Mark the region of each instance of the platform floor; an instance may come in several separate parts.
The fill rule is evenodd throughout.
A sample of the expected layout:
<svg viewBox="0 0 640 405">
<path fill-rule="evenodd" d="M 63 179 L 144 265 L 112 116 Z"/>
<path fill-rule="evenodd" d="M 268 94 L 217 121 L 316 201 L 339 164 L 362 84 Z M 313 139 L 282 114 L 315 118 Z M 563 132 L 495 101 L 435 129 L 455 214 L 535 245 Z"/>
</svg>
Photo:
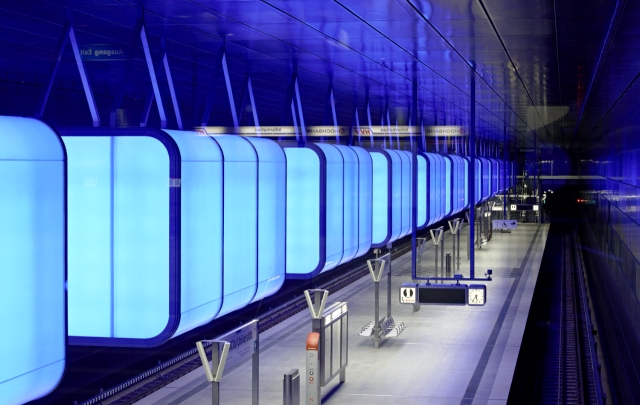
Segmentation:
<svg viewBox="0 0 640 405">
<path fill-rule="evenodd" d="M 330 296 L 327 306 L 336 301 L 347 301 L 349 305 L 349 362 L 344 385 L 336 378 L 323 389 L 323 403 L 332 405 L 423 404 L 504 404 L 507 400 L 547 237 L 548 225 L 523 224 L 511 233 L 494 232 L 492 240 L 476 252 L 476 276 L 483 276 L 487 267 L 494 270 L 494 280 L 487 283 L 487 303 L 484 307 L 424 306 L 415 314 L 410 306 L 400 305 L 397 297 L 399 285 L 410 280 L 410 253 L 392 261 L 392 314 L 396 322 L 403 321 L 408 327 L 400 336 L 383 341 L 379 349 L 375 349 L 372 340 L 358 335 L 362 327 L 373 319 L 374 285 L 369 275 Z M 305 340 L 311 328 L 309 311 L 303 311 L 260 335 L 260 404 L 282 404 L 282 375 L 292 368 L 298 368 L 302 376 L 305 368 Z M 138 403 L 143 404 L 211 404 L 211 385 L 206 380 L 203 369 L 198 369 L 161 389 Z M 231 370 L 225 370 L 221 386 L 221 405 L 251 405 L 251 360 Z M 469 275 L 465 238 L 461 238 L 461 274 Z M 434 267 L 433 247 L 431 241 L 423 257 L 423 265 Z M 386 312 L 386 280 L 381 283 L 381 314 Z M 451 236 L 447 233 L 445 239 L 445 252 L 451 252 Z M 304 404 L 305 388 L 301 380 L 301 403 Z"/>
</svg>

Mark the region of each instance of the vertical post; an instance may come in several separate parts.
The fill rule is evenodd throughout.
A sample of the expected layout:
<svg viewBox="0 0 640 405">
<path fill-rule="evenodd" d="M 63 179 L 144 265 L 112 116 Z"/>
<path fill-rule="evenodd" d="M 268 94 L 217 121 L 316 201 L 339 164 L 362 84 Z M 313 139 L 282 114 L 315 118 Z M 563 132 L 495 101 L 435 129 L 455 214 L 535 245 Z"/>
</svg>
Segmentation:
<svg viewBox="0 0 640 405">
<path fill-rule="evenodd" d="M 441 257 L 441 261 L 442 271 L 441 272 L 443 277 L 445 277 L 445 267 L 444 248 L 444 229 L 442 232 L 441 246 L 440 248 L 441 252 L 440 257 Z"/>
<path fill-rule="evenodd" d="M 469 155 L 470 161 L 468 170 L 469 186 L 468 192 L 470 204 L 469 215 L 469 242 L 470 278 L 475 278 L 475 273 L 474 237 L 475 235 L 474 229 L 475 223 L 475 185 L 476 181 L 475 164 L 476 157 L 475 148 L 476 148 L 475 141 L 476 130 L 475 126 L 476 116 L 476 104 L 475 67 L 475 63 L 474 67 L 471 71 L 471 84 L 470 107 L 470 120 L 469 143 Z"/>
<path fill-rule="evenodd" d="M 375 288 L 374 309 L 375 307 L 374 314 L 374 345 L 375 349 L 379 349 L 380 333 L 381 327 L 381 323 L 379 319 L 379 281 L 374 282 Z M 376 274 L 379 270 L 380 262 L 376 260 Z"/>
<path fill-rule="evenodd" d="M 457 234 L 452 234 L 452 243 L 453 241 L 452 253 L 454 262 L 454 266 L 455 268 L 455 264 L 456 246 L 456 237 L 458 232 L 455 233 Z M 457 227 L 457 224 L 456 225 Z"/>
<path fill-rule="evenodd" d="M 391 292 L 392 284 L 391 286 L 392 281 L 391 278 L 392 274 L 391 257 L 391 250 L 389 250 L 389 261 L 387 277 L 387 318 L 391 318 Z"/>
<path fill-rule="evenodd" d="M 220 405 L 220 383 L 215 378 L 212 382 L 212 405 Z M 212 367 L 216 369 L 219 362 L 220 342 L 213 342 L 212 347 Z"/>
<path fill-rule="evenodd" d="M 412 229 L 411 238 L 412 236 L 411 243 L 412 252 L 411 261 L 411 268 L 412 278 L 416 279 L 417 245 L 417 198 L 417 188 L 418 190 L 417 177 L 418 174 L 417 169 L 417 142 L 413 142 L 411 145 L 412 160 L 411 165 L 411 191 L 411 225 Z M 417 85 L 417 81 L 414 80 L 413 84 L 412 105 L 413 103 L 410 125 L 417 123 L 417 94 L 418 90 Z"/>
<path fill-rule="evenodd" d="M 283 405 L 300 405 L 300 375 L 298 369 L 291 369 L 284 375 L 283 382 Z"/>
<path fill-rule="evenodd" d="M 259 339 L 256 339 L 255 343 L 255 347 L 252 356 L 252 405 L 259 405 Z"/>
<path fill-rule="evenodd" d="M 459 271 L 460 269 L 460 235 L 461 231 L 459 230 L 456 236 L 457 238 L 457 266 L 456 270 Z M 461 225 L 460 230 L 462 227 Z"/>
</svg>

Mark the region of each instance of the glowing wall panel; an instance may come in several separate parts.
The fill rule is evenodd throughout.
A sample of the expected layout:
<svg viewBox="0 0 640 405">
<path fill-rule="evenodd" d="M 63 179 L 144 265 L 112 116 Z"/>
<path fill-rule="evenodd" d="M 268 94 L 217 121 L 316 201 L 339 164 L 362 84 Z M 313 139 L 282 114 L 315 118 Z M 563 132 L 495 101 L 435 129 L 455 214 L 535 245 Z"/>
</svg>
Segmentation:
<svg viewBox="0 0 640 405">
<path fill-rule="evenodd" d="M 286 273 L 289 278 L 310 278 L 317 274 L 323 269 L 325 261 L 325 245 L 321 242 L 325 236 L 325 205 L 324 198 L 326 161 L 324 155 L 321 151 L 311 148 L 283 147 L 287 160 L 286 231 Z"/>
<path fill-rule="evenodd" d="M 445 189 L 445 168 L 444 159 L 442 156 L 435 154 L 426 154 L 429 164 L 428 182 L 429 186 L 429 205 L 430 211 L 429 215 L 431 224 L 435 223 L 443 219 L 445 214 L 447 193 Z"/>
<path fill-rule="evenodd" d="M 469 171 L 468 173 L 469 167 L 469 158 L 464 157 L 466 158 L 463 158 L 464 168 L 464 210 L 468 209 L 470 204 L 469 199 Z"/>
<path fill-rule="evenodd" d="M 402 182 L 401 201 L 401 228 L 400 237 L 403 237 L 407 235 L 411 232 L 411 218 L 412 196 L 412 185 L 411 176 L 412 174 L 411 153 L 406 151 L 396 151 L 401 159 L 401 169 L 402 173 L 401 176 Z"/>
<path fill-rule="evenodd" d="M 493 194 L 495 195 L 501 190 L 500 183 L 500 162 L 496 159 L 492 159 L 492 171 L 494 187 L 493 190 Z"/>
<path fill-rule="evenodd" d="M 69 262 L 68 279 L 70 343 L 79 344 L 94 344 L 136 346 L 152 346 L 162 343 L 172 336 L 178 326 L 180 264 L 176 254 L 180 241 L 178 217 L 180 208 L 180 170 L 176 143 L 165 133 L 150 130 L 118 131 L 105 129 L 101 130 L 70 130 L 63 133 L 68 159 L 68 224 Z"/>
<path fill-rule="evenodd" d="M 391 206 L 392 202 L 391 195 L 392 180 L 391 167 L 391 158 L 388 152 L 381 149 L 373 149 L 369 151 L 372 161 L 372 247 L 374 248 L 386 246 L 391 237 Z"/>
<path fill-rule="evenodd" d="M 179 185 L 175 180 L 170 186 L 179 187 L 181 198 L 181 219 L 180 224 L 181 248 L 180 321 L 179 326 L 174 336 L 181 334 L 212 321 L 220 311 L 222 304 L 222 290 L 223 254 L 222 250 L 223 156 L 218 144 L 208 137 L 200 136 L 197 132 L 164 130 L 175 140 L 179 148 L 181 160 L 181 177 Z"/>
<path fill-rule="evenodd" d="M 481 166 L 481 196 L 482 196 L 481 200 L 484 201 L 491 197 L 491 164 L 489 160 L 484 158 L 479 158 L 478 160 Z"/>
<path fill-rule="evenodd" d="M 365 149 L 358 147 L 350 147 L 356 153 L 358 160 L 358 249 L 355 257 L 363 256 L 371 247 L 372 243 L 373 202 L 372 200 L 373 184 L 373 168 L 372 157 Z"/>
<path fill-rule="evenodd" d="M 453 176 L 451 161 L 448 158 L 443 156 L 442 158 L 444 165 L 444 180 L 445 202 L 445 216 L 450 216 L 452 213 L 452 198 Z"/>
<path fill-rule="evenodd" d="M 388 243 L 396 240 L 401 237 L 402 231 L 402 213 L 403 209 L 402 200 L 403 193 L 402 180 L 402 159 L 399 152 L 391 149 L 384 150 L 387 152 L 391 160 L 391 235 Z"/>
<path fill-rule="evenodd" d="M 2 194 L 0 201 L 0 289 L 0 322 L 2 329 L 0 336 L 0 404 L 21 404 L 44 396 L 56 387 L 62 376 L 65 366 L 66 341 L 65 250 L 65 151 L 57 134 L 46 125 L 34 119 L 0 116 L 0 187 Z"/>
<path fill-rule="evenodd" d="M 483 167 L 482 163 L 480 159 L 476 158 L 475 161 L 476 168 L 475 175 L 475 179 L 474 179 L 476 187 L 475 192 L 475 204 L 477 204 L 483 200 L 483 196 L 482 192 L 483 188 Z"/>
<path fill-rule="evenodd" d="M 258 164 L 256 151 L 252 144 L 242 137 L 236 136 L 217 136 L 212 138 L 218 143 L 224 157 L 223 216 L 224 214 L 223 237 L 224 242 L 223 251 L 223 304 L 218 316 L 240 309 L 252 302 L 257 291 L 258 273 L 257 252 L 258 230 Z"/>
<path fill-rule="evenodd" d="M 422 154 L 418 154 L 417 157 L 417 219 L 416 221 L 418 230 L 427 226 L 428 218 L 427 178 L 427 163 L 426 159 Z"/>
<path fill-rule="evenodd" d="M 358 214 L 359 208 L 359 172 L 358 167 L 359 161 L 356 152 L 350 147 L 339 145 L 333 145 L 341 154 L 344 162 L 343 167 L 343 254 L 339 264 L 344 263 L 353 259 L 356 255 L 358 251 L 359 241 L 358 237 L 359 229 L 359 218 Z"/>
<path fill-rule="evenodd" d="M 326 161 L 326 227 L 326 260 L 322 272 L 335 268 L 342 260 L 344 249 L 344 236 L 343 232 L 344 222 L 344 161 L 342 155 L 335 146 L 327 144 L 315 144 L 324 153 Z"/>
<path fill-rule="evenodd" d="M 285 256 L 286 236 L 285 232 L 286 210 L 286 157 L 281 147 L 271 140 L 255 138 L 246 138 L 254 147 L 258 156 L 258 282 L 258 289 L 253 302 L 273 294 L 278 291 L 284 282 L 285 270 Z"/>
</svg>

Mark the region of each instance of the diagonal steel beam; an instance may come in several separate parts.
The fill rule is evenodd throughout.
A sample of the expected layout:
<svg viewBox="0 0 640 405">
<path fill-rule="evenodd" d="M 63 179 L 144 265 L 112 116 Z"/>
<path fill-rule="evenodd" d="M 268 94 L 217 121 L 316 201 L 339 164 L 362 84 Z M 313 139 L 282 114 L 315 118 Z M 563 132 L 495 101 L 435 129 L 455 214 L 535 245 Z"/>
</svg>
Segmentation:
<svg viewBox="0 0 640 405">
<path fill-rule="evenodd" d="M 335 103 L 333 89 L 332 87 L 330 93 L 330 98 L 331 110 L 333 121 L 334 130 L 336 135 L 336 143 L 339 143 L 340 141 L 338 130 L 337 116 L 336 114 Z"/>
<path fill-rule="evenodd" d="M 162 58 L 166 76 L 168 84 L 176 118 L 178 129 L 182 130 L 183 126 L 180 111 L 176 93 L 172 77 L 170 68 L 167 54 L 166 49 L 163 49 L 163 58 Z"/>
<path fill-rule="evenodd" d="M 297 79 L 297 65 L 294 61 L 290 79 L 289 80 L 285 94 L 284 105 L 283 110 L 283 114 L 281 118 L 281 125 L 284 126 L 290 125 L 294 118 L 295 109 L 290 109 L 292 106 L 294 94 L 294 84 Z M 288 115 L 290 110 L 293 115 Z"/>
<path fill-rule="evenodd" d="M 249 97 L 248 91 L 250 79 L 250 74 L 246 72 L 245 77 L 243 82 L 242 91 L 237 107 L 237 115 L 239 124 L 241 124 L 244 111 L 246 107 L 247 100 Z"/>
<path fill-rule="evenodd" d="M 49 81 L 43 90 L 38 110 L 35 114 L 35 118 L 42 118 L 49 97 L 55 80 L 56 75 L 60 65 L 69 36 L 69 33 L 71 26 L 70 22 L 66 22 L 63 28 L 63 30 L 58 42 L 57 49 L 57 57 L 52 62 L 49 75 Z"/>
<path fill-rule="evenodd" d="M 150 89 L 147 94 L 145 98 L 145 102 L 143 108 L 140 124 L 141 127 L 146 127 L 153 102 L 154 98 L 154 93 L 153 89 Z"/>
<path fill-rule="evenodd" d="M 258 129 L 260 126 L 257 112 L 255 100 L 253 91 L 252 84 L 250 77 L 249 76 L 247 84 L 248 92 L 250 99 L 251 106 L 253 117 L 254 122 L 254 126 Z"/>
<path fill-rule="evenodd" d="M 226 53 L 222 55 L 222 66 L 228 97 L 234 125 L 236 132 L 239 128 L 239 122 L 231 84 L 230 77 L 228 69 L 226 57 Z"/>
<path fill-rule="evenodd" d="M 84 91 L 92 118 L 94 127 L 100 127 L 100 119 L 99 114 L 91 88 L 87 73 L 84 66 L 73 27 L 69 27 L 69 40 L 72 46 L 73 52 L 76 62 L 83 86 Z"/>
<path fill-rule="evenodd" d="M 144 25 L 141 29 L 140 35 L 147 65 L 157 106 L 161 122 L 161 128 L 166 128 L 167 124 L 167 120 L 162 99 L 160 92 L 157 78 L 146 33 Z"/>
</svg>

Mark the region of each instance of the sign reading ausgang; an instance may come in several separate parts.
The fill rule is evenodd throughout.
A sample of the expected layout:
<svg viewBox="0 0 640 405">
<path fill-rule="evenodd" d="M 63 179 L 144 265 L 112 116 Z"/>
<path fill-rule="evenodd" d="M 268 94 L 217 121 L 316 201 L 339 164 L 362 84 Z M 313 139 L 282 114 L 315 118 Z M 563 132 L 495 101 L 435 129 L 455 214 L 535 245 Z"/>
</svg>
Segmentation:
<svg viewBox="0 0 640 405">
<path fill-rule="evenodd" d="M 218 337 L 216 340 L 230 342 L 230 347 L 225 368 L 229 369 L 231 367 L 238 364 L 247 358 L 255 352 L 257 348 L 258 331 L 257 327 L 258 321 L 254 320 L 232 331 Z"/>
<path fill-rule="evenodd" d="M 121 46 L 105 44 L 93 44 L 91 45 L 86 45 L 80 48 L 80 55 L 83 61 L 88 61 L 122 60 L 128 59 L 124 50 Z"/>
</svg>

